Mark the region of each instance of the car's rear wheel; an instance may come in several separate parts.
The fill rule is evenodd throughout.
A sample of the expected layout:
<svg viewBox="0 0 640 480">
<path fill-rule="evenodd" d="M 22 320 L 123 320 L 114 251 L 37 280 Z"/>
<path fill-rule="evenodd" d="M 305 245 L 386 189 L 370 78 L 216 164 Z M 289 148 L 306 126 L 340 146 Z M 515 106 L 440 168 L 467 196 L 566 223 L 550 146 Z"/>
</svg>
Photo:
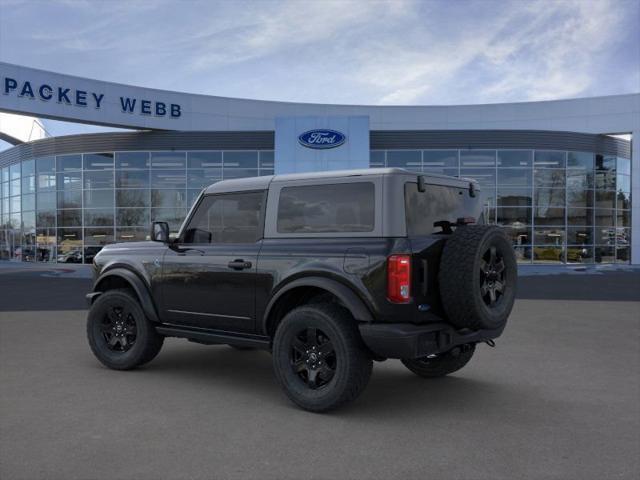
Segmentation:
<svg viewBox="0 0 640 480">
<path fill-rule="evenodd" d="M 430 378 L 441 377 L 456 372 L 465 366 L 471 359 L 475 351 L 475 344 L 470 344 L 457 347 L 448 352 L 431 357 L 427 357 L 415 359 L 403 359 L 402 362 L 409 370 L 419 376 L 426 378 Z"/>
<path fill-rule="evenodd" d="M 297 308 L 288 313 L 279 325 L 273 343 L 273 360 L 276 377 L 291 400 L 303 409 L 315 412 L 328 411 L 353 400 L 362 392 L 368 383 L 372 369 L 372 360 L 360 338 L 356 323 L 348 311 L 341 307 L 330 304 L 314 304 Z"/>
<path fill-rule="evenodd" d="M 100 362 L 111 369 L 124 370 L 132 369 L 150 361 L 158 354 L 163 344 L 164 337 L 158 334 L 152 324 L 146 317 L 135 295 L 128 290 L 119 289 L 108 291 L 100 295 L 93 304 L 89 312 L 87 323 L 87 335 L 91 349 Z"/>
<path fill-rule="evenodd" d="M 476 225 L 459 227 L 447 241 L 444 247 L 440 265 L 439 278 L 441 299 L 449 322 L 457 328 L 486 329 L 497 329 L 503 327 L 512 309 L 515 300 L 517 279 L 517 264 L 512 245 L 501 228 L 493 226 Z"/>
</svg>

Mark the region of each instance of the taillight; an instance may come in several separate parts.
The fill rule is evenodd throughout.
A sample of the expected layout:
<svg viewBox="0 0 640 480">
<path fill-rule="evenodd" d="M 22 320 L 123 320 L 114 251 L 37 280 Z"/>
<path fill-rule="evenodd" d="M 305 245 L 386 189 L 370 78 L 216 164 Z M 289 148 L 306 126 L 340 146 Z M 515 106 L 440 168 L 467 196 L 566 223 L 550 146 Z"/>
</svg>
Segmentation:
<svg viewBox="0 0 640 480">
<path fill-rule="evenodd" d="M 411 277 L 411 257 L 408 255 L 393 255 L 388 258 L 387 265 L 387 298 L 394 303 L 406 303 L 410 301 L 411 291 L 410 285 Z"/>
</svg>

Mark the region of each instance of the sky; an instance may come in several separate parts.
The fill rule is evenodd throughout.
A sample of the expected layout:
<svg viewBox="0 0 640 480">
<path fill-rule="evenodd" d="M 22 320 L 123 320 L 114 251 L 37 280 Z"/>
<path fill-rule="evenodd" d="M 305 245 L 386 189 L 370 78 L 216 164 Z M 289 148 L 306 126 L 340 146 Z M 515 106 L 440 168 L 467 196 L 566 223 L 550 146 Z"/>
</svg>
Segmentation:
<svg viewBox="0 0 640 480">
<path fill-rule="evenodd" d="M 183 0 L 63 1 L 0 0 L 0 61 L 81 76 L 162 89 L 223 96 L 299 102 L 386 105 L 444 105 L 546 100 L 640 92 L 640 0 L 560 0 L 554 1 L 432 0 L 220 1 Z M 107 129 L 45 121 L 48 130 L 54 135 Z"/>
</svg>

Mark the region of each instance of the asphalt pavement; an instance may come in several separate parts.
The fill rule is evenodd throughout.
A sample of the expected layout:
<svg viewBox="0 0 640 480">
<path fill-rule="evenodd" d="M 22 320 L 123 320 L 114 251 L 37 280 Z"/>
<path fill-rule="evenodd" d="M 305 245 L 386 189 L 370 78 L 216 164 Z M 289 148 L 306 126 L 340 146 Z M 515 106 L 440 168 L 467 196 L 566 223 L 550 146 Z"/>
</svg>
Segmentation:
<svg viewBox="0 0 640 480">
<path fill-rule="evenodd" d="M 0 479 L 9 479 L 336 479 L 398 479 L 431 478 L 454 479 L 640 479 L 640 272 L 521 277 L 519 297 L 507 328 L 494 349 L 482 344 L 468 367 L 445 379 L 427 380 L 416 377 L 395 360 L 375 364 L 370 386 L 356 402 L 332 414 L 310 414 L 291 405 L 276 383 L 268 352 L 237 351 L 225 346 L 205 346 L 169 338 L 159 356 L 144 368 L 126 373 L 107 370 L 94 359 L 86 343 L 84 293 L 90 284 L 89 276 L 48 270 L 12 271 L 0 271 Z"/>
</svg>

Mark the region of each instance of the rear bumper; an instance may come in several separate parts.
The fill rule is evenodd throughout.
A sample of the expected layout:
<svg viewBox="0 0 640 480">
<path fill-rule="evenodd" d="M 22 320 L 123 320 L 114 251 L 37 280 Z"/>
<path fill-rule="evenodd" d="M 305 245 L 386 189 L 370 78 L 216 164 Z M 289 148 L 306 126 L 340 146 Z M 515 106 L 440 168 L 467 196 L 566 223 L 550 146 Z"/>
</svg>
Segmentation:
<svg viewBox="0 0 640 480">
<path fill-rule="evenodd" d="M 392 324 L 360 324 L 359 327 L 361 335 L 366 345 L 374 354 L 386 358 L 417 358 L 445 352 L 458 345 L 481 342 L 497 338 L 502 334 L 504 326 L 498 329 L 473 331 L 467 330 L 455 330 L 451 325 L 444 323 L 436 323 L 424 325 L 417 325 L 405 323 L 396 323 Z"/>
</svg>

